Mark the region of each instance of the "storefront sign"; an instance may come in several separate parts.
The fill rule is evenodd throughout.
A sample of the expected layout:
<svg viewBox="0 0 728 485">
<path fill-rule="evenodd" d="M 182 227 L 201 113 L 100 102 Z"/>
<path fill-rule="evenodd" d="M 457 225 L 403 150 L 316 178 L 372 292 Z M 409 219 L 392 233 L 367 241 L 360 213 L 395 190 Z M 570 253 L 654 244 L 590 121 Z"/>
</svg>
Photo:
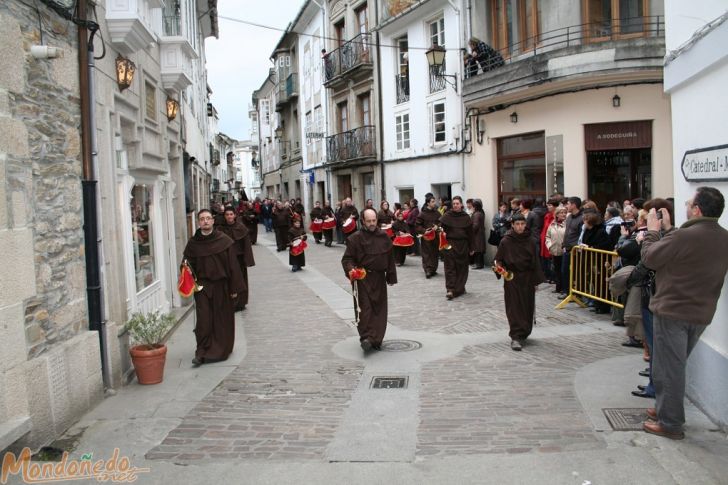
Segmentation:
<svg viewBox="0 0 728 485">
<path fill-rule="evenodd" d="M 546 151 L 545 149 L 546 165 L 546 191 L 547 197 L 551 197 L 555 193 L 563 194 L 563 135 L 555 135 L 545 137 Z"/>
<path fill-rule="evenodd" d="M 585 125 L 585 147 L 587 151 L 616 150 L 646 148 L 652 147 L 652 121 L 634 121 L 611 123 L 602 123 Z"/>
<path fill-rule="evenodd" d="M 681 166 L 682 172 L 686 181 L 690 182 L 713 181 L 728 181 L 728 145 L 722 145 L 720 146 L 710 147 L 686 151 Z"/>
</svg>

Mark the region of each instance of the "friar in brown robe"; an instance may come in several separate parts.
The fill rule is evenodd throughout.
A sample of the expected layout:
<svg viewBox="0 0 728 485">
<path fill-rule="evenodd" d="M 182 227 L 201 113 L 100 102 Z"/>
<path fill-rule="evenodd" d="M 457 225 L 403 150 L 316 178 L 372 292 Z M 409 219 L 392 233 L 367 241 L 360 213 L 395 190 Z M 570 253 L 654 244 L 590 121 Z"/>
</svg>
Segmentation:
<svg viewBox="0 0 728 485">
<path fill-rule="evenodd" d="M 359 212 L 353 204 L 350 198 L 346 198 L 343 202 L 341 211 L 340 212 L 340 216 L 339 225 L 343 227 L 343 225 L 347 220 L 350 216 L 354 219 L 355 223 L 358 223 L 359 217 Z M 348 239 L 356 230 L 348 233 L 344 232 L 342 228 L 345 244 Z"/>
<path fill-rule="evenodd" d="M 277 201 L 273 210 L 273 214 L 272 216 L 276 239 L 277 251 L 282 251 L 286 250 L 288 240 L 287 239 L 287 234 L 290 227 L 290 223 L 292 216 L 291 211 L 289 207 L 285 207 L 282 202 Z"/>
<path fill-rule="evenodd" d="M 416 219 L 415 226 L 417 234 L 422 235 L 428 230 L 438 225 L 441 216 L 440 212 L 436 209 L 436 201 L 434 196 L 428 194 L 423 207 Z M 426 278 L 430 278 L 437 273 L 439 262 L 438 238 L 436 236 L 431 242 L 421 237 L 420 240 L 421 245 L 420 248 L 422 261 L 422 265 Z"/>
<path fill-rule="evenodd" d="M 255 265 L 254 255 L 252 249 L 252 244 L 248 228 L 240 222 L 236 220 L 236 215 L 233 207 L 227 207 L 224 214 L 225 223 L 214 227 L 219 230 L 231 238 L 234 242 L 234 248 L 244 282 L 244 286 L 243 290 L 239 292 L 235 307 L 236 312 L 244 310 L 249 300 L 249 287 L 248 272 L 247 268 Z"/>
<path fill-rule="evenodd" d="M 292 222 L 293 226 L 289 229 L 287 234 L 289 250 L 289 263 L 292 267 L 292 272 L 300 271 L 305 265 L 305 251 L 295 256 L 292 252 L 295 240 L 299 240 L 306 241 L 307 239 L 306 231 L 302 226 L 302 221 L 299 215 L 297 213 L 294 217 Z"/>
<path fill-rule="evenodd" d="M 452 299 L 466 293 L 465 286 L 467 282 L 469 271 L 469 259 L 474 245 L 472 221 L 469 215 L 464 211 L 461 196 L 454 196 L 452 200 L 452 209 L 443 214 L 440 220 L 440 225 L 446 233 L 447 240 L 450 245 L 450 249 L 444 249 L 444 259 L 446 286 L 446 299 Z"/>
<path fill-rule="evenodd" d="M 325 220 L 327 218 L 334 218 L 335 216 L 334 212 L 328 202 L 324 202 L 324 206 L 321 215 L 321 219 Z M 323 233 L 326 248 L 327 247 L 331 247 L 333 240 L 333 233 L 334 229 L 323 229 L 322 233 Z"/>
<path fill-rule="evenodd" d="M 506 313 L 510 329 L 509 335 L 512 340 L 511 345 L 512 350 L 520 351 L 525 340 L 531 334 L 534 322 L 535 302 L 535 287 L 545 280 L 541 267 L 536 247 L 533 243 L 530 231 L 526 227 L 526 220 L 522 215 L 518 214 L 512 217 L 512 229 L 506 233 L 498 247 L 494 264 L 501 266 L 513 274 L 513 279 L 504 283 L 504 294 Z"/>
<path fill-rule="evenodd" d="M 362 214 L 363 220 L 363 229 L 352 234 L 348 239 L 346 249 L 342 259 L 342 266 L 346 275 L 351 278 L 350 272 L 355 268 L 363 268 L 366 272 L 366 276 L 362 279 L 352 281 L 357 290 L 359 313 L 358 330 L 362 349 L 366 352 L 380 348 L 386 331 L 388 310 L 387 295 L 387 285 L 393 285 L 397 283 L 397 277 L 395 263 L 392 251 L 392 243 L 388 235 L 377 226 L 377 213 L 372 209 L 365 209 Z"/>
<path fill-rule="evenodd" d="M 317 219 L 323 221 L 323 209 L 322 209 L 319 201 L 316 201 L 314 207 L 310 213 L 310 219 L 312 224 Z M 316 244 L 320 244 L 322 239 L 322 231 L 317 232 L 313 232 L 314 239 Z"/>
<path fill-rule="evenodd" d="M 249 232 L 250 241 L 254 246 L 257 242 L 258 226 L 259 221 L 252 202 L 246 202 L 246 207 L 240 216 L 241 222 L 245 225 Z"/>
<path fill-rule="evenodd" d="M 222 232 L 214 230 L 213 224 L 214 218 L 209 210 L 203 209 L 198 212 L 198 222 L 200 227 L 188 242 L 184 251 L 184 255 L 197 278 L 197 283 L 203 288 L 194 294 L 196 309 L 196 325 L 194 330 L 197 346 L 192 364 L 196 366 L 205 363 L 226 360 L 233 349 L 235 332 L 234 307 L 238 294 L 243 290 L 244 284 L 237 258 L 233 240 Z"/>
</svg>

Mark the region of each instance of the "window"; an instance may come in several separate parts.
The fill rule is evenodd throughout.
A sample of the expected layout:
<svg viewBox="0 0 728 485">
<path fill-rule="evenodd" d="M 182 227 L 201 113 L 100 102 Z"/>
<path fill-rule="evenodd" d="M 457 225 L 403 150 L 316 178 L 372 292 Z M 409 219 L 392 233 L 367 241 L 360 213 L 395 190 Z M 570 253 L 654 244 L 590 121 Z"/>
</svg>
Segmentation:
<svg viewBox="0 0 728 485">
<path fill-rule="evenodd" d="M 136 288 L 137 293 L 141 291 L 152 284 L 155 279 L 153 228 L 153 222 L 151 217 L 152 203 L 152 189 L 146 185 L 134 185 L 130 205 L 132 228 L 132 241 L 134 257 Z"/>
<path fill-rule="evenodd" d="M 260 102 L 260 110 L 262 122 L 266 125 L 270 125 L 270 101 L 267 99 L 261 99 Z"/>
<path fill-rule="evenodd" d="M 533 48 L 538 44 L 540 11 L 538 0 L 490 0 L 492 21 L 493 45 L 505 57 L 516 55 Z"/>
<path fill-rule="evenodd" d="M 435 45 L 444 47 L 445 45 L 444 18 L 441 18 L 430 23 L 430 45 L 433 46 Z"/>
<path fill-rule="evenodd" d="M 156 96 L 156 88 L 152 83 L 146 82 L 145 85 L 145 114 L 147 118 L 153 121 L 157 121 Z"/>
<path fill-rule="evenodd" d="M 445 123 L 445 102 L 438 102 L 432 104 L 430 109 L 431 113 L 431 139 L 432 143 L 437 144 L 446 142 Z"/>
<path fill-rule="evenodd" d="M 344 18 L 334 25 L 335 36 L 336 42 L 336 48 L 340 47 L 344 44 L 346 40 L 345 35 L 345 23 Z"/>
<path fill-rule="evenodd" d="M 407 113 L 395 117 L 396 133 L 396 148 L 399 152 L 399 150 L 405 150 L 410 148 L 410 137 L 409 114 Z"/>
<path fill-rule="evenodd" d="M 398 74 L 395 76 L 396 92 L 396 104 L 400 104 L 409 101 L 410 94 L 409 77 L 408 46 L 408 39 L 406 36 L 396 40 L 397 50 L 397 70 Z"/>
<path fill-rule="evenodd" d="M 337 105 L 338 119 L 339 127 L 339 133 L 344 132 L 349 130 L 348 115 L 348 107 L 346 102 L 342 102 Z"/>
<path fill-rule="evenodd" d="M 375 191 L 374 172 L 362 173 L 362 184 L 364 191 L 364 200 L 370 199 L 374 200 L 376 197 Z"/>
<path fill-rule="evenodd" d="M 357 26 L 358 34 L 364 34 L 368 32 L 367 23 L 367 4 L 365 3 L 354 11 L 355 13 L 357 22 Z"/>
<path fill-rule="evenodd" d="M 543 132 L 529 134 L 500 139 L 497 144 L 498 160 L 499 200 L 507 201 L 515 197 L 545 197 L 546 187 L 545 137 Z"/>
<path fill-rule="evenodd" d="M 319 105 L 314 108 L 314 131 L 318 133 L 323 133 L 324 129 L 323 122 L 323 114 L 322 109 L 320 105 Z"/>
<path fill-rule="evenodd" d="M 624 38 L 644 36 L 647 29 L 646 23 L 648 20 L 645 16 L 649 9 L 649 0 L 583 0 L 582 10 L 583 14 L 583 21 L 587 26 L 586 36 L 588 41 L 603 41 L 615 38 Z"/>
<path fill-rule="evenodd" d="M 360 118 L 360 126 L 366 126 L 371 125 L 370 104 L 370 96 L 368 93 L 358 97 L 359 104 Z"/>
<path fill-rule="evenodd" d="M 306 144 L 310 146 L 312 139 L 309 133 L 313 132 L 314 130 L 312 126 L 312 115 L 311 111 L 310 111 L 305 114 L 305 124 L 306 140 Z"/>
</svg>

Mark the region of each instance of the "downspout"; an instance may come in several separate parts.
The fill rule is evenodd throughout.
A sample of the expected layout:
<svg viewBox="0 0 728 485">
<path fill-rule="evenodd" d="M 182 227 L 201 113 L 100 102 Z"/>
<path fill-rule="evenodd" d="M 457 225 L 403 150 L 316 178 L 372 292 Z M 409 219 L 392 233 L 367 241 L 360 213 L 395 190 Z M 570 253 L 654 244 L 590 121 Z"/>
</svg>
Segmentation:
<svg viewBox="0 0 728 485">
<path fill-rule="evenodd" d="M 327 23 L 325 3 L 324 2 L 320 3 L 315 0 L 310 0 L 320 9 L 322 18 L 322 44 L 323 48 L 326 48 L 327 33 Z M 328 133 L 329 108 L 327 88 L 323 87 L 324 93 L 322 97 L 323 101 L 324 125 L 324 133 Z M 330 168 L 326 167 L 326 191 L 325 198 L 329 200 L 329 205 L 333 207 L 331 195 L 331 179 Z M 327 150 L 326 136 L 323 137 L 322 142 L 324 150 Z M 322 75 L 322 81 L 325 77 L 326 73 L 324 68 Z M 325 159 L 321 161 L 321 165 L 325 165 L 326 161 Z M 323 69 L 323 60 L 322 58 L 321 63 Z M 320 56 L 320 52 L 316 54 Z"/>
<path fill-rule="evenodd" d="M 83 175 L 82 186 L 84 213 L 84 234 L 89 330 L 98 332 L 100 348 L 103 384 L 107 388 L 111 386 L 108 350 L 106 335 L 106 323 L 103 319 L 103 303 L 101 279 L 100 252 L 101 239 L 99 234 L 98 195 L 96 175 L 97 159 L 97 144 L 94 111 L 95 100 L 94 91 L 94 72 L 95 67 L 93 38 L 98 30 L 98 25 L 87 22 L 87 0 L 78 0 L 77 11 L 78 19 L 79 63 L 79 72 L 81 116 L 82 170 Z M 90 29 L 90 36 L 86 38 Z"/>
<path fill-rule="evenodd" d="M 376 52 L 377 88 L 378 114 L 379 123 L 378 124 L 378 139 L 380 148 L 379 153 L 379 161 L 381 177 L 381 188 L 380 192 L 381 196 L 380 200 L 387 200 L 386 195 L 385 170 L 384 158 L 383 129 L 383 106 L 381 92 L 382 83 L 381 78 L 381 54 L 379 38 L 379 32 L 378 29 L 375 33 L 376 39 Z M 375 2 L 375 19 L 378 19 L 378 6 L 379 2 Z"/>
<path fill-rule="evenodd" d="M 458 33 L 457 37 L 458 41 L 458 55 L 460 56 L 462 49 L 462 20 L 460 11 L 452 0 L 448 0 L 448 2 L 453 9 L 458 19 L 457 26 L 458 24 Z M 461 167 L 461 189 L 464 196 L 465 194 L 466 187 L 465 176 L 465 156 L 461 149 L 460 151 Z M 461 93 L 465 83 L 461 80 L 461 92 L 457 94 L 460 99 L 458 105 L 461 110 L 460 116 L 461 118 L 461 126 L 465 127 L 465 119 L 462 108 L 462 95 Z M 464 79 L 461 73 L 462 61 L 455 64 L 458 66 L 456 74 L 460 79 Z M 470 0 L 468 0 L 468 16 L 470 13 Z M 461 133 L 461 139 L 464 144 L 464 134 Z"/>
</svg>

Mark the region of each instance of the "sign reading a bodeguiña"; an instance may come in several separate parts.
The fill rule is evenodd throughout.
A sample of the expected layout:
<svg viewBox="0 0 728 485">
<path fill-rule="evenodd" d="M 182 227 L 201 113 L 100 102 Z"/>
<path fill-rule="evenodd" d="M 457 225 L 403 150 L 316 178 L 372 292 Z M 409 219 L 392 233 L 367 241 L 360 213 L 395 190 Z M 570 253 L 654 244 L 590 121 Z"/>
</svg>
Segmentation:
<svg viewBox="0 0 728 485">
<path fill-rule="evenodd" d="M 685 179 L 690 182 L 715 181 L 728 181 L 728 145 L 715 146 L 686 151 L 682 161 L 681 169 Z"/>
</svg>

